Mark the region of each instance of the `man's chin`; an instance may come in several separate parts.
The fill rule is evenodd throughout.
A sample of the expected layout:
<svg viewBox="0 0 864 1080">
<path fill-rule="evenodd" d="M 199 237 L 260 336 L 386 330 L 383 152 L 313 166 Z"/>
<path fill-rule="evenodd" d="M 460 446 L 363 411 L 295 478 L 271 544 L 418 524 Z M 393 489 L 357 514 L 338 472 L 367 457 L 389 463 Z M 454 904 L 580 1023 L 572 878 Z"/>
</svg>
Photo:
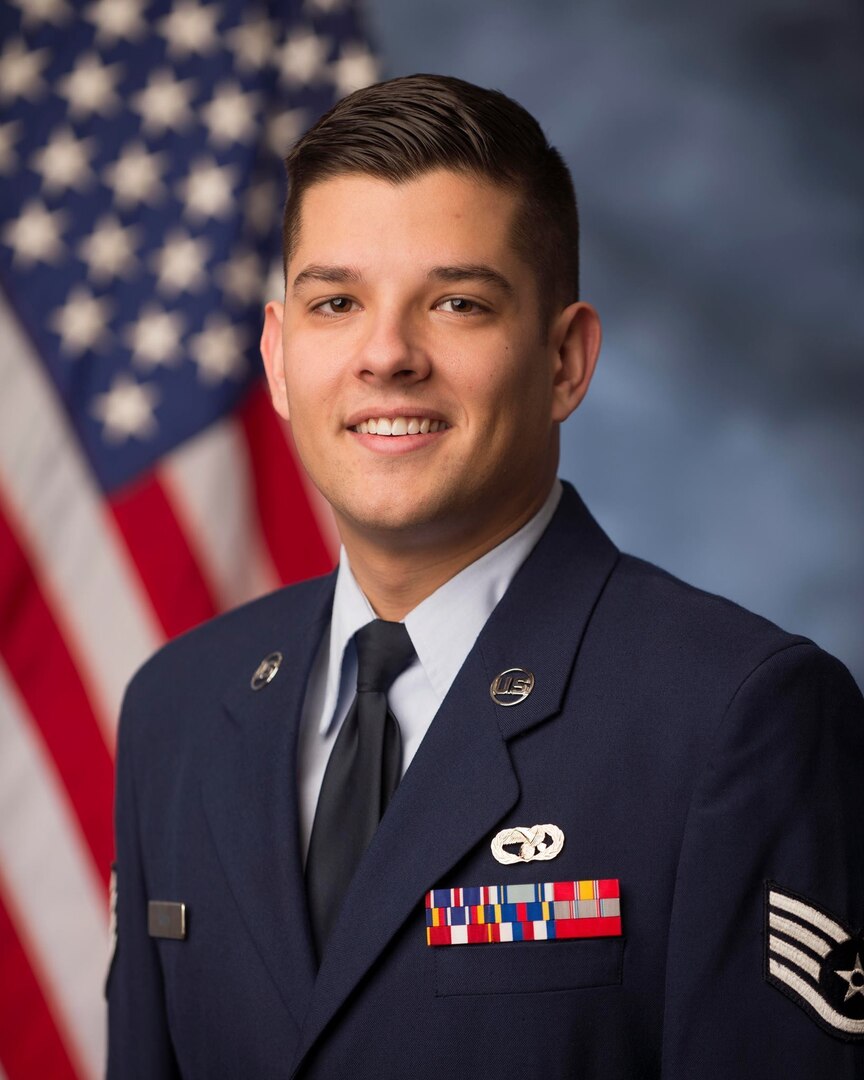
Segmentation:
<svg viewBox="0 0 864 1080">
<path fill-rule="evenodd" d="M 384 546 L 395 546 L 409 548 L 423 547 L 440 541 L 447 532 L 446 523 L 457 511 L 442 504 L 442 500 L 408 496 L 395 499 L 392 492 L 377 499 L 365 499 L 361 505 L 339 505 L 334 503 L 335 514 L 341 531 L 360 536 L 371 542 L 377 542 Z"/>
</svg>

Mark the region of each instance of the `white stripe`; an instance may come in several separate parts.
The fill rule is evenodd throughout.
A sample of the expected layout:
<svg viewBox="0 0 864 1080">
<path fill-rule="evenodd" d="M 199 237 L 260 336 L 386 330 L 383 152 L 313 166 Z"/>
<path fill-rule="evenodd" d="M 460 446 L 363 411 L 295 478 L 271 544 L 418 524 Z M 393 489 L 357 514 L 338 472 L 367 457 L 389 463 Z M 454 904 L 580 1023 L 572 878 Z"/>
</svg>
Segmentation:
<svg viewBox="0 0 864 1080">
<path fill-rule="evenodd" d="M 769 948 L 771 952 L 784 958 L 795 965 L 808 974 L 818 983 L 821 972 L 820 964 L 803 952 L 781 938 L 771 935 L 769 939 Z"/>
<path fill-rule="evenodd" d="M 212 425 L 169 456 L 158 472 L 174 512 L 217 595 L 221 609 L 232 607 L 278 587 L 279 579 L 260 531 L 247 444 L 238 421 L 227 419 Z"/>
<path fill-rule="evenodd" d="M 849 1034 L 864 1034 L 864 1019 L 853 1019 L 845 1016 L 832 1007 L 811 985 L 786 966 L 775 960 L 769 959 L 769 973 L 791 988 L 804 999 L 825 1022 L 836 1029 Z"/>
<path fill-rule="evenodd" d="M 7 1075 L 4 1070 L 2 1064 L 2 1062 L 0 1062 L 0 1080 L 7 1080 Z"/>
<path fill-rule="evenodd" d="M 769 924 L 770 928 L 781 932 L 805 945 L 814 952 L 823 957 L 831 950 L 832 946 L 821 937 L 804 928 L 799 924 L 770 911 L 769 916 Z"/>
<path fill-rule="evenodd" d="M 848 933 L 835 921 L 831 919 L 816 907 L 795 899 L 772 889 L 769 893 L 769 905 L 787 911 L 804 921 L 809 922 L 827 936 L 839 943 L 849 939 Z"/>
<path fill-rule="evenodd" d="M 126 551 L 105 510 L 101 496 L 63 410 L 30 343 L 26 340 L 5 298 L 0 293 L 0 387 L 0 484 L 23 533 L 21 539 L 99 715 L 109 745 L 113 745 L 113 734 L 123 690 L 134 669 L 162 642 L 162 633 Z"/>
<path fill-rule="evenodd" d="M 52 1010 L 67 1049 L 85 1077 L 98 1077 L 104 1068 L 105 1042 L 105 1012 L 102 992 L 108 953 L 106 898 L 49 757 L 4 667 L 0 664 L 0 856 L 8 910 Z"/>
</svg>

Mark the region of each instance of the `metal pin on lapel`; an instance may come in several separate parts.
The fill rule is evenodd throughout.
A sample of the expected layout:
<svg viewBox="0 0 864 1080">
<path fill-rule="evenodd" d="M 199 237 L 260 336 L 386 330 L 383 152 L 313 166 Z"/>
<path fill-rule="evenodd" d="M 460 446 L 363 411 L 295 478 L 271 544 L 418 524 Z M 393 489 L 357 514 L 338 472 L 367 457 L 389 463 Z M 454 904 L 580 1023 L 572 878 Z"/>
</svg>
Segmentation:
<svg viewBox="0 0 864 1080">
<path fill-rule="evenodd" d="M 256 691 L 261 689 L 272 681 L 279 669 L 283 660 L 283 655 L 277 651 L 270 654 L 262 660 L 256 669 L 250 682 L 251 688 Z"/>
<path fill-rule="evenodd" d="M 490 685 L 490 695 L 496 704 L 507 707 L 521 703 L 529 696 L 535 685 L 534 675 L 525 669 L 519 668 L 510 668 L 499 674 Z"/>
</svg>

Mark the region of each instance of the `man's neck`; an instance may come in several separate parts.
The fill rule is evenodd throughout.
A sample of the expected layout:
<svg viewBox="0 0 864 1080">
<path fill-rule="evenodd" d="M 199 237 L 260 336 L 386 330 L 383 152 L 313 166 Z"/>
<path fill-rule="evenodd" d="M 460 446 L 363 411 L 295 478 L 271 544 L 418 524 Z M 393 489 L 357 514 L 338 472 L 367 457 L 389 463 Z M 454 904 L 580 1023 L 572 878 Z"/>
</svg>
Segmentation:
<svg viewBox="0 0 864 1080">
<path fill-rule="evenodd" d="M 411 546 L 402 542 L 383 543 L 380 537 L 373 537 L 343 526 L 340 531 L 354 577 L 377 615 L 385 620 L 398 621 L 449 580 L 518 531 L 541 509 L 550 492 L 544 491 L 533 501 L 502 521 L 496 528 L 455 543 L 445 543 L 440 537 L 434 545 Z"/>
</svg>

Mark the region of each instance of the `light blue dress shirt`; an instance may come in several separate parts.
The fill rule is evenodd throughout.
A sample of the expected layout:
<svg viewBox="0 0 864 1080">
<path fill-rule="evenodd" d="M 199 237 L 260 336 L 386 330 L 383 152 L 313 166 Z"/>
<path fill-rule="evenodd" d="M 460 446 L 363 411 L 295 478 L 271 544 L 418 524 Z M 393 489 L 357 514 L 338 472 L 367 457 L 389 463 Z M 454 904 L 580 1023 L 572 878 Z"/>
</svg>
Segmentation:
<svg viewBox="0 0 864 1080">
<path fill-rule="evenodd" d="M 558 505 L 563 488 L 557 479 L 541 509 L 518 531 L 458 573 L 409 612 L 403 620 L 418 656 L 393 684 L 388 694 L 389 707 L 401 726 L 404 775 L 432 721 L 492 611 L 506 592 L 512 579 L 545 530 Z M 298 763 L 300 825 L 304 857 L 307 850 L 318 797 L 331 749 L 355 695 L 357 664 L 354 633 L 377 616 L 356 581 L 343 546 L 341 550 L 330 626 L 311 671 L 304 705 Z"/>
</svg>

